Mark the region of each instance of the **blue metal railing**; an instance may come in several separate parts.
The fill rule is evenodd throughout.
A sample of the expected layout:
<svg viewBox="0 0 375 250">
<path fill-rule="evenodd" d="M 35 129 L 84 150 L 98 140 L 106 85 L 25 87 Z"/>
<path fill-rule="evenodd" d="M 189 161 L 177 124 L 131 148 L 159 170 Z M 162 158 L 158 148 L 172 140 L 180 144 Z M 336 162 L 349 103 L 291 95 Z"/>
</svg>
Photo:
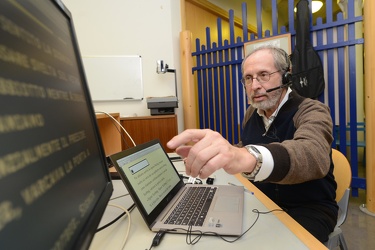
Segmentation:
<svg viewBox="0 0 375 250">
<path fill-rule="evenodd" d="M 219 132 L 232 143 L 237 143 L 240 139 L 241 125 L 247 106 L 246 95 L 240 82 L 241 74 L 241 64 L 244 56 L 243 49 L 244 43 L 287 33 L 291 34 L 291 43 L 293 51 L 295 42 L 294 0 L 288 0 L 288 27 L 278 27 L 277 7 L 277 0 L 272 0 L 272 36 L 270 30 L 263 30 L 262 23 L 262 0 L 256 0 L 257 19 L 257 33 L 248 34 L 246 2 L 242 4 L 242 37 L 235 37 L 234 16 L 234 10 L 229 10 L 229 36 L 226 40 L 223 35 L 222 21 L 219 17 L 217 21 L 218 43 L 211 43 L 210 28 L 206 27 L 206 45 L 201 45 L 199 39 L 196 40 L 196 51 L 192 53 L 196 61 L 196 66 L 193 70 L 197 77 L 199 120 L 200 127 L 213 129 Z M 354 0 L 348 0 L 348 8 L 347 19 L 339 12 L 333 21 L 333 13 L 332 0 L 327 0 L 325 23 L 322 18 L 316 18 L 316 25 L 311 25 L 310 31 L 314 46 L 322 60 L 324 66 L 326 87 L 324 92 L 318 99 L 330 106 L 333 123 L 339 127 L 338 133 L 334 133 L 335 141 L 332 146 L 340 149 L 350 160 L 353 175 L 352 184 L 353 195 L 358 195 L 358 188 L 366 189 L 365 178 L 358 177 L 358 138 L 356 126 L 350 126 L 350 132 L 347 131 L 347 124 L 357 124 L 357 102 L 363 100 L 357 100 L 357 87 L 364 82 L 356 82 L 356 46 L 363 45 L 364 41 L 363 37 L 356 37 L 356 24 L 363 21 L 362 16 L 355 16 Z M 336 140 L 339 135 L 340 143 L 336 146 Z M 346 142 L 350 140 L 350 147 Z"/>
</svg>

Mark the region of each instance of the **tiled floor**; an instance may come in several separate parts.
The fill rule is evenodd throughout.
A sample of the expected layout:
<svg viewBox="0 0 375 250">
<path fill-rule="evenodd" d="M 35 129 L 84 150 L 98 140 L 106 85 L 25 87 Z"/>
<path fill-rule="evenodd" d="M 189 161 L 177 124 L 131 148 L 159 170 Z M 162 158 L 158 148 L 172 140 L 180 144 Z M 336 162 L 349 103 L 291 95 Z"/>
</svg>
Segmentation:
<svg viewBox="0 0 375 250">
<path fill-rule="evenodd" d="M 370 250 L 375 249 L 375 217 L 367 214 L 360 210 L 360 206 L 366 203 L 366 191 L 361 189 L 360 188 L 358 197 L 350 197 L 347 219 L 341 227 L 349 250 Z M 362 177 L 366 176 L 365 175 L 365 168 L 359 164 L 358 168 L 359 172 L 358 175 Z"/>
<path fill-rule="evenodd" d="M 349 250 L 366 250 L 375 249 L 375 217 L 368 215 L 361 211 L 359 207 L 366 202 L 366 194 L 364 190 L 359 190 L 359 197 L 351 197 L 350 199 L 347 219 L 341 227 Z"/>
</svg>

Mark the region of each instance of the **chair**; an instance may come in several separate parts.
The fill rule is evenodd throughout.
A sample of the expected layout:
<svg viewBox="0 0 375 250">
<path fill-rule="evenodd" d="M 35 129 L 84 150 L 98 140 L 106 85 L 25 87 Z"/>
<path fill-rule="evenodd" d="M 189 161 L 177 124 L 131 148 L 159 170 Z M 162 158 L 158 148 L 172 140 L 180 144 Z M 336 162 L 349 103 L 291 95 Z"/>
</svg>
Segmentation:
<svg viewBox="0 0 375 250">
<path fill-rule="evenodd" d="M 352 176 L 350 165 L 346 157 L 339 151 L 335 149 L 332 149 L 332 157 L 334 165 L 334 173 L 335 179 L 337 183 L 336 198 L 339 208 L 339 214 L 337 224 L 333 232 L 329 236 L 329 240 L 325 244 L 329 249 L 333 249 L 338 246 L 339 246 L 341 250 L 346 250 L 347 248 L 343 233 L 340 227 L 344 222 L 347 216 L 348 204 L 349 203 L 350 187 Z"/>
</svg>

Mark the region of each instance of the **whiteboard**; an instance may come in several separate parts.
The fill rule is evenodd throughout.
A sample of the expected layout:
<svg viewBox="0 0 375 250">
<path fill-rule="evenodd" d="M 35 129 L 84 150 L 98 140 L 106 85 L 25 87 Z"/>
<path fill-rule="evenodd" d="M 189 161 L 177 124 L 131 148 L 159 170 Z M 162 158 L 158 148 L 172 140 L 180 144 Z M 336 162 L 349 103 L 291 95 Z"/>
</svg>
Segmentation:
<svg viewBox="0 0 375 250">
<path fill-rule="evenodd" d="M 142 65 L 141 56 L 137 55 L 133 56 L 83 56 L 83 62 L 88 83 L 91 95 L 93 101 L 108 101 L 131 100 L 143 100 Z"/>
</svg>

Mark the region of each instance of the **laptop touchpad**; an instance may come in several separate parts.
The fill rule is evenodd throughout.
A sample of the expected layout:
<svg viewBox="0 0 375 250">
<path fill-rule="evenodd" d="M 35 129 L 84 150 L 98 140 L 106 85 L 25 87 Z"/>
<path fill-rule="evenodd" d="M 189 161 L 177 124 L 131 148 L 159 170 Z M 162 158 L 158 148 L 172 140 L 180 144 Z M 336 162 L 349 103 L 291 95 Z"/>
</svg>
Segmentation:
<svg viewBox="0 0 375 250">
<path fill-rule="evenodd" d="M 240 198 L 239 197 L 225 196 L 219 196 L 215 204 L 214 209 L 215 212 L 237 212 L 239 209 Z"/>
</svg>

